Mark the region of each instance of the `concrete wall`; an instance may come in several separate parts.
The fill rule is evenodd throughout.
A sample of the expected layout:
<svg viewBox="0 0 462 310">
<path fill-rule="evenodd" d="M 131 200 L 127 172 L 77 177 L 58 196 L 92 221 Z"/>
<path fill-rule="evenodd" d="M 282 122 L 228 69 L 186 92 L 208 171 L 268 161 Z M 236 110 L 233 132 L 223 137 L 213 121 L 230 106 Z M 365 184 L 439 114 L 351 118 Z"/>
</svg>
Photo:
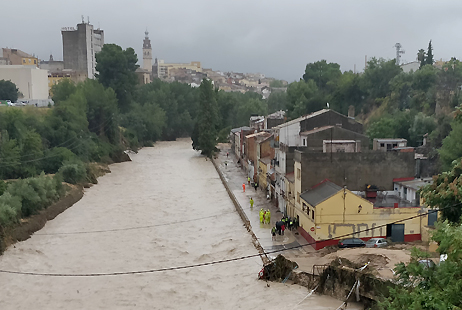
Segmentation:
<svg viewBox="0 0 462 310">
<path fill-rule="evenodd" d="M 414 153 L 388 152 L 345 153 L 304 153 L 295 150 L 295 161 L 301 164 L 302 173 L 301 192 L 309 189 L 323 180 L 328 179 L 340 186 L 346 185 L 349 190 L 356 191 L 364 190 L 366 184 L 372 184 L 378 186 L 380 190 L 394 190 L 393 183 L 394 178 L 414 177 L 415 171 L 415 164 Z"/>
<path fill-rule="evenodd" d="M 0 80 L 10 80 L 15 83 L 17 87 L 24 97 L 19 99 L 48 99 L 48 71 L 29 66 L 24 66 L 8 65 L 6 66 L 0 66 Z"/>
<path fill-rule="evenodd" d="M 311 151 L 322 152 L 323 150 L 323 140 L 357 140 L 361 141 L 362 148 L 367 150 L 369 147 L 369 138 L 366 136 L 356 132 L 339 127 L 333 127 L 322 131 L 316 132 L 312 134 L 305 136 L 299 137 L 302 139 L 306 138 L 306 144 L 307 150 Z"/>
<path fill-rule="evenodd" d="M 334 125 L 334 126 L 338 125 L 340 127 L 359 133 L 363 133 L 363 126 L 359 123 L 355 121 L 355 120 L 331 110 L 326 112 L 309 118 L 300 122 L 300 132 L 306 131 L 325 126 Z"/>
</svg>

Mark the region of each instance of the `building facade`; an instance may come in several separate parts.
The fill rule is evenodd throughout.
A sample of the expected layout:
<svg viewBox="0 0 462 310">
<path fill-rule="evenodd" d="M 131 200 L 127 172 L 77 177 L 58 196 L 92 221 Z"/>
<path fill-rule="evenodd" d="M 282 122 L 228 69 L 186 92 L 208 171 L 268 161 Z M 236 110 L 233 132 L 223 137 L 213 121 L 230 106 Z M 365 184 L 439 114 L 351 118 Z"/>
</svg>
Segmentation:
<svg viewBox="0 0 462 310">
<path fill-rule="evenodd" d="M 64 69 L 70 69 L 77 72 L 81 72 L 85 73 L 87 77 L 92 79 L 95 78 L 96 70 L 96 53 L 100 52 L 104 44 L 104 32 L 100 29 L 94 29 L 92 24 L 83 22 L 77 25 L 77 30 L 73 27 L 66 27 L 61 30 L 63 42 L 63 53 Z"/>
<path fill-rule="evenodd" d="M 309 190 L 301 194 L 301 205 L 294 210 L 294 216 L 300 220 L 299 232 L 317 250 L 330 245 L 336 245 L 340 239 L 354 237 L 367 240 L 373 237 L 391 238 L 395 242 L 405 242 L 421 240 L 423 225 L 418 215 L 426 212 L 420 207 L 388 208 L 375 207 L 373 203 L 355 194 L 344 187 L 342 188 L 326 179 Z M 409 219 L 401 223 L 389 224 L 404 219 Z"/>
<path fill-rule="evenodd" d="M 3 59 L 7 59 L 6 60 L 5 64 L 10 65 L 16 65 L 33 66 L 38 67 L 39 63 L 38 58 L 32 55 L 30 55 L 22 51 L 17 49 L 13 49 L 3 48 Z"/>
<path fill-rule="evenodd" d="M 0 80 L 9 80 L 14 83 L 15 83 L 20 93 L 20 99 L 27 99 L 48 100 L 48 71 L 33 66 L 11 65 L 0 66 Z"/>
</svg>

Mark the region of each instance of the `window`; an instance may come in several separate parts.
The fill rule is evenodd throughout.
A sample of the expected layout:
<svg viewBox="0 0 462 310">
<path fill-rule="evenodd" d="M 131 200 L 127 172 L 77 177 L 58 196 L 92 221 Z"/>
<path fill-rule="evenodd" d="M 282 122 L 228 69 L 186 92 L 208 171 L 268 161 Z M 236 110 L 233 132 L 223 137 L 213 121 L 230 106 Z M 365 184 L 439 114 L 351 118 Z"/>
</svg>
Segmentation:
<svg viewBox="0 0 462 310">
<path fill-rule="evenodd" d="M 385 146 L 384 143 L 380 143 L 380 147 L 384 148 L 383 147 Z"/>
<path fill-rule="evenodd" d="M 28 59 L 29 63 L 31 63 L 31 59 Z"/>
<path fill-rule="evenodd" d="M 300 194 L 301 193 L 297 192 L 297 203 L 300 203 Z"/>
<path fill-rule="evenodd" d="M 300 180 L 301 178 L 301 171 L 298 167 L 297 169 L 297 179 Z"/>
<path fill-rule="evenodd" d="M 312 219 L 314 222 L 315 216 L 315 212 L 313 208 L 312 213 Z"/>
<path fill-rule="evenodd" d="M 26 61 L 27 60 L 23 59 L 23 63 L 26 63 Z"/>
<path fill-rule="evenodd" d="M 393 148 L 397 147 L 397 144 L 395 142 L 393 145 Z"/>
<path fill-rule="evenodd" d="M 303 139 L 303 146 L 306 146 L 306 139 Z"/>
<path fill-rule="evenodd" d="M 38 63 L 36 62 L 38 61 L 34 60 L 34 64 Z"/>
</svg>

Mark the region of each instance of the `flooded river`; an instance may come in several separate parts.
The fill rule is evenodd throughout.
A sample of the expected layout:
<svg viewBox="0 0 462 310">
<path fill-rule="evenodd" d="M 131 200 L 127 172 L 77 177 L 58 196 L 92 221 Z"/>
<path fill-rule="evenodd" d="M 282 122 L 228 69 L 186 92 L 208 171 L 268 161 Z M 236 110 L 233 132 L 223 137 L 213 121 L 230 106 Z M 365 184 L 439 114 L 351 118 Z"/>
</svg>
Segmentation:
<svg viewBox="0 0 462 310">
<path fill-rule="evenodd" d="M 265 282 L 257 280 L 257 274 L 261 267 L 260 257 L 225 263 L 185 269 L 121 275 L 91 276 L 100 273 L 114 273 L 151 270 L 190 265 L 249 255 L 258 253 L 252 243 L 250 235 L 245 229 L 212 164 L 191 149 L 191 142 L 185 139 L 174 142 L 161 142 L 132 156 L 133 161 L 110 166 L 112 172 L 99 179 L 99 184 L 87 190 L 80 201 L 53 220 L 28 240 L 10 247 L 0 258 L 0 269 L 45 274 L 68 274 L 66 276 L 28 275 L 0 273 L 0 309 L 7 309 L 307 309 L 336 309 L 342 302 L 328 297 L 313 295 L 301 302 L 309 292 L 301 286 L 271 283 L 269 288 Z"/>
</svg>

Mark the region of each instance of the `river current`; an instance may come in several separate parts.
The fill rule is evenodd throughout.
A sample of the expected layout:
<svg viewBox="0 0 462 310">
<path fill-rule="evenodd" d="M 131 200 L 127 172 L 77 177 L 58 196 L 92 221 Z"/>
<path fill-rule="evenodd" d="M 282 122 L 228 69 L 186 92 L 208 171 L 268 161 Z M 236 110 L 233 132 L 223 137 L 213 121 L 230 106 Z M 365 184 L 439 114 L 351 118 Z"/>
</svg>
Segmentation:
<svg viewBox="0 0 462 310">
<path fill-rule="evenodd" d="M 297 309 L 336 309 L 342 302 L 332 298 L 314 294 L 304 300 L 309 292 L 302 286 L 258 281 L 257 276 L 262 264 L 259 257 L 194 268 L 123 275 L 85 276 L 69 276 L 79 274 L 116 273 L 159 269 L 197 264 L 249 255 L 258 253 L 218 176 L 213 164 L 191 148 L 191 140 L 183 139 L 175 142 L 160 142 L 131 156 L 133 161 L 111 165 L 112 172 L 98 179 L 99 184 L 85 190 L 85 195 L 80 201 L 57 217 L 26 241 L 11 246 L 0 258 L 0 270 L 5 270 L 49 274 L 67 274 L 68 276 L 26 275 L 0 273 L 0 309 Z"/>
</svg>

